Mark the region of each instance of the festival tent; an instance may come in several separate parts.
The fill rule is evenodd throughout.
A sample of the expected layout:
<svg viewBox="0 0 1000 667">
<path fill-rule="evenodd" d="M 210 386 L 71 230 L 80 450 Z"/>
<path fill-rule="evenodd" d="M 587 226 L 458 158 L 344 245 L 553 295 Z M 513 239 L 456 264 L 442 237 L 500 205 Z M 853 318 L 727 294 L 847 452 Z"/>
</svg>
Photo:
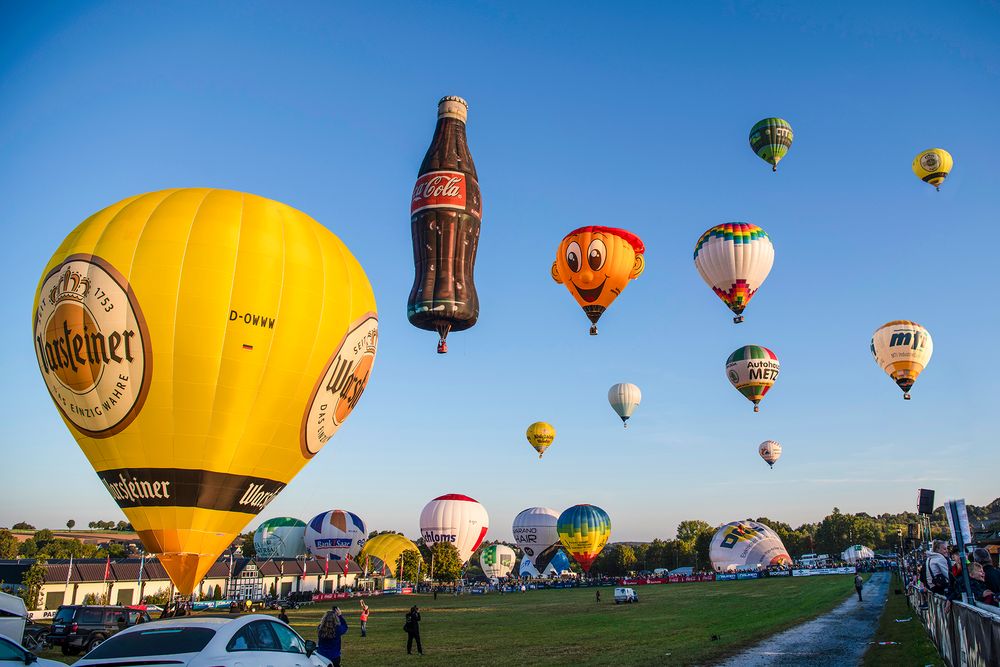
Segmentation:
<svg viewBox="0 0 1000 667">
<path fill-rule="evenodd" d="M 842 560 L 849 562 L 853 562 L 864 559 L 874 558 L 874 553 L 870 548 L 860 545 L 853 545 L 844 550 L 841 556 Z"/>
</svg>

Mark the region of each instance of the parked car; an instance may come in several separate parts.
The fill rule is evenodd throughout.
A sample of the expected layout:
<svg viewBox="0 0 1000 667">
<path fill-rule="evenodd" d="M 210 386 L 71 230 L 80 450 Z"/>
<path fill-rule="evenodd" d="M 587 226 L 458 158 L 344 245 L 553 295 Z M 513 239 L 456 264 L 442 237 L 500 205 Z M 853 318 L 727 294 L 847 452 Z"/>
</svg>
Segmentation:
<svg viewBox="0 0 1000 667">
<path fill-rule="evenodd" d="M 151 620 L 147 611 L 121 606 L 71 605 L 62 605 L 58 609 L 52 623 L 51 630 L 47 637 L 47 641 L 54 646 L 59 646 L 64 655 L 78 655 L 85 650 L 90 652 L 105 640 L 119 631 L 122 625 L 130 627 L 138 622 L 143 623 Z"/>
<path fill-rule="evenodd" d="M 26 665 L 34 665 L 38 667 L 64 667 L 63 663 L 57 662 L 49 659 L 39 658 L 27 649 L 5 636 L 0 635 L 0 663 L 10 664 L 20 662 Z"/>
<path fill-rule="evenodd" d="M 270 616 L 258 614 L 234 617 L 225 616 L 201 616 L 166 619 L 130 628 L 113 636 L 75 663 L 76 667 L 152 664 L 193 667 L 235 667 L 239 665 L 267 665 L 271 667 L 329 667 L 330 662 L 315 652 L 316 643 L 302 639 L 292 628 Z"/>
<path fill-rule="evenodd" d="M 47 637 L 51 629 L 48 624 L 37 623 L 30 619 L 26 619 L 22 640 L 21 644 L 32 652 L 45 650 L 48 646 Z"/>
<path fill-rule="evenodd" d="M 633 588 L 621 587 L 616 587 L 614 593 L 614 598 L 615 604 L 638 602 L 638 597 Z"/>
</svg>

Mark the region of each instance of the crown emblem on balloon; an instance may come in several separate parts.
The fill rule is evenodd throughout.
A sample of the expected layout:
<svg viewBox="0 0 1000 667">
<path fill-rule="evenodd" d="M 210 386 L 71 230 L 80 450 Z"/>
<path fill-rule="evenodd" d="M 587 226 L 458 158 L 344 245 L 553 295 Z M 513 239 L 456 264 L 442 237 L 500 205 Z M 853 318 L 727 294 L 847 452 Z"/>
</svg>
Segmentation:
<svg viewBox="0 0 1000 667">
<path fill-rule="evenodd" d="M 91 287 L 91 283 L 89 278 L 76 271 L 67 268 L 49 292 L 49 298 L 51 303 L 55 304 L 66 299 L 70 299 L 81 302 L 85 299 L 89 292 Z"/>
</svg>

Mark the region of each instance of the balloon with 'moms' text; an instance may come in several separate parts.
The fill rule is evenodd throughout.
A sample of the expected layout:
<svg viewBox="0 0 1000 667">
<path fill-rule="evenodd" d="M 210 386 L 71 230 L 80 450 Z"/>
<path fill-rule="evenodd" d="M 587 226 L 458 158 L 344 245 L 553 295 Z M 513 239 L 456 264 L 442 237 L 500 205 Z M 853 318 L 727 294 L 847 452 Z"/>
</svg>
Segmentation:
<svg viewBox="0 0 1000 667">
<path fill-rule="evenodd" d="M 33 306 L 34 344 L 40 373 L 58 411 L 107 490 L 117 502 L 149 552 L 155 554 L 180 593 L 190 595 L 220 554 L 248 524 L 330 440 L 356 405 L 369 380 L 377 349 L 378 325 L 373 290 L 361 266 L 341 240 L 306 214 L 273 200 L 233 191 L 194 188 L 158 191 L 129 198 L 91 215 L 65 238 L 43 270 Z"/>
</svg>

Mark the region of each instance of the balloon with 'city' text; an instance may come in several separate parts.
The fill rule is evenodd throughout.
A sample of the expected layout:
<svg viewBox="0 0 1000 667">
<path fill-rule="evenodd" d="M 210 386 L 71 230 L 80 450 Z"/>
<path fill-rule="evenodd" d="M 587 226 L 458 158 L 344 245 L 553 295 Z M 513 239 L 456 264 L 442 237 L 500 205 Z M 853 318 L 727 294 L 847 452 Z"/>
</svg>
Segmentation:
<svg viewBox="0 0 1000 667">
<path fill-rule="evenodd" d="M 156 555 L 180 593 L 190 595 L 217 559 L 243 529 L 327 443 L 355 407 L 369 379 L 377 349 L 378 331 L 375 298 L 364 270 L 340 239 L 307 215 L 279 202 L 240 192 L 191 188 L 159 191 L 128 198 L 94 214 L 69 233 L 44 268 L 33 306 L 34 342 L 39 369 L 55 406 L 104 485 L 128 518 L 148 552 Z"/>
<path fill-rule="evenodd" d="M 753 151 L 763 160 L 772 165 L 772 171 L 776 172 L 778 163 L 786 156 L 794 138 L 793 132 L 789 123 L 783 119 L 775 117 L 761 119 L 752 127 L 749 137 L 749 142 Z"/>
</svg>

